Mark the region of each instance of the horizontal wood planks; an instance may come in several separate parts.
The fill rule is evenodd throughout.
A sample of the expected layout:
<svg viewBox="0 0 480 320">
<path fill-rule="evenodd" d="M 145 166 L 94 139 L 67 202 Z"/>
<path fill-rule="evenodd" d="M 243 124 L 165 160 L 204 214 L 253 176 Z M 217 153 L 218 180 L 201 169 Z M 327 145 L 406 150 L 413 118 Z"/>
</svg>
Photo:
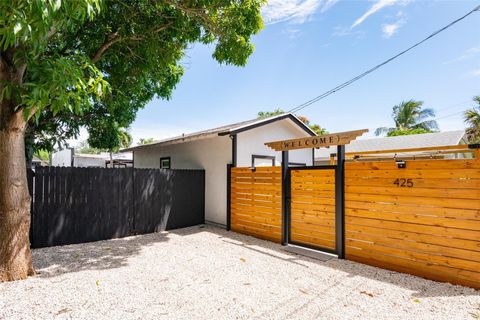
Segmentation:
<svg viewBox="0 0 480 320">
<path fill-rule="evenodd" d="M 281 242 L 282 204 L 282 190 L 281 167 L 257 167 L 254 171 L 250 168 L 239 168 L 233 167 L 231 170 L 231 183 L 230 190 L 231 198 L 230 202 L 231 222 L 231 228 L 233 231 L 276 242 Z"/>
<path fill-rule="evenodd" d="M 346 163 L 345 174 L 345 184 L 346 258 L 352 260 L 384 268 L 416 275 L 431 279 L 480 288 L 480 161 L 476 159 L 462 159 L 460 160 L 416 160 L 406 161 L 406 168 L 398 168 L 395 161 Z"/>
<path fill-rule="evenodd" d="M 291 169 L 291 187 L 290 236 L 292 242 L 326 249 L 335 250 L 335 169 L 306 169 L 299 170 Z"/>
</svg>

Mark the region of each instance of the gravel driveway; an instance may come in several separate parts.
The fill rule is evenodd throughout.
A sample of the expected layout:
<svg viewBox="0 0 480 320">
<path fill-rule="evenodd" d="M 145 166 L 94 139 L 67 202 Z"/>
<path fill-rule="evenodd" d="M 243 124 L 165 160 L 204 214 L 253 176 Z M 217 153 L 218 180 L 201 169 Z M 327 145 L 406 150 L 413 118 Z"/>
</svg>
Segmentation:
<svg viewBox="0 0 480 320">
<path fill-rule="evenodd" d="M 33 256 L 38 275 L 23 281 L 0 284 L 0 319 L 250 319 L 480 319 L 480 292 L 468 288 L 435 282 L 346 261 L 334 259 L 324 262 L 285 252 L 280 245 L 229 232 L 209 226 L 182 229 L 167 233 L 160 233 L 92 243 L 34 250 Z"/>
</svg>

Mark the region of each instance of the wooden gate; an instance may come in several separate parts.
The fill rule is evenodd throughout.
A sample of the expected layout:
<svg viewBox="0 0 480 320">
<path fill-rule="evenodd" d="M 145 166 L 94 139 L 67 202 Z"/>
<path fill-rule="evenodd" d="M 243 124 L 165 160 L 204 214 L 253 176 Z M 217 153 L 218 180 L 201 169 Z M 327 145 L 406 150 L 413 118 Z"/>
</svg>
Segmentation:
<svg viewBox="0 0 480 320">
<path fill-rule="evenodd" d="M 337 254 L 339 229 L 336 223 L 337 215 L 337 204 L 336 173 L 339 168 L 335 165 L 330 166 L 292 167 L 285 170 L 280 167 L 229 168 L 229 211 L 227 225 L 231 230 L 280 243 L 299 245 Z M 287 173 L 282 180 L 282 172 Z"/>
<path fill-rule="evenodd" d="M 334 253 L 336 249 L 335 206 L 335 169 L 329 166 L 326 167 L 306 168 L 290 168 L 290 231 L 289 242 L 293 244 L 301 245 Z"/>
</svg>

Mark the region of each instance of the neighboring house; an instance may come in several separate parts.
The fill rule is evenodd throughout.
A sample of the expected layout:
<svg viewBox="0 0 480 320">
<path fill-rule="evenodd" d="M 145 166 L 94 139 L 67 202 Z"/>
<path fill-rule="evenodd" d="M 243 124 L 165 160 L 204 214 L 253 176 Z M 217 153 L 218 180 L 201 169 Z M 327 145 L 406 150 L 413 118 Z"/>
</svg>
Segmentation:
<svg viewBox="0 0 480 320">
<path fill-rule="evenodd" d="M 38 166 L 47 166 L 48 164 L 48 163 L 42 160 L 35 156 L 33 156 L 32 159 L 31 164 L 31 168 L 33 169 Z"/>
<path fill-rule="evenodd" d="M 227 164 L 242 167 L 281 165 L 281 152 L 276 152 L 263 144 L 267 142 L 312 136 L 316 134 L 295 116 L 291 114 L 285 114 L 260 120 L 256 119 L 176 137 L 123 150 L 133 152 L 134 168 L 141 168 L 204 169 L 206 182 L 205 195 L 205 213 L 207 221 L 223 225 L 226 225 L 227 199 Z M 289 159 L 291 165 L 313 165 L 313 149 L 306 149 L 290 152 Z"/>
<path fill-rule="evenodd" d="M 460 145 L 468 143 L 464 131 L 461 130 L 457 131 L 452 131 L 431 133 L 400 136 L 365 139 L 354 140 L 346 146 L 347 160 L 351 160 L 355 152 L 361 152 L 406 149 L 454 146 Z M 371 154 L 364 157 L 360 156 L 357 160 L 374 160 L 391 159 L 395 157 L 405 159 L 440 158 L 449 158 L 464 157 L 464 154 L 441 154 L 434 151 L 416 151 L 412 152 Z M 322 165 L 329 164 L 331 154 L 337 151 L 333 149 L 321 148 L 315 151 L 315 165 Z"/>
<path fill-rule="evenodd" d="M 75 153 L 74 148 L 67 148 L 60 151 L 56 152 L 52 154 L 52 166 L 75 167 L 112 167 L 109 165 L 110 161 L 110 157 L 109 153 L 93 154 L 85 154 Z M 133 163 L 131 153 L 123 153 L 121 154 L 113 154 L 113 159 L 114 167 L 132 167 Z"/>
</svg>

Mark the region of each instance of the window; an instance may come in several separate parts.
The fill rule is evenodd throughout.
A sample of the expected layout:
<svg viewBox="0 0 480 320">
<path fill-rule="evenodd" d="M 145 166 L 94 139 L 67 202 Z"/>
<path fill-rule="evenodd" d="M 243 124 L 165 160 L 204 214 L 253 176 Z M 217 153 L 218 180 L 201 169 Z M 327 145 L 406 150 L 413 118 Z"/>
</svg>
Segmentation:
<svg viewBox="0 0 480 320">
<path fill-rule="evenodd" d="M 252 168 L 254 168 L 257 166 L 275 166 L 275 156 L 256 155 L 252 155 Z"/>
<path fill-rule="evenodd" d="M 164 157 L 160 158 L 160 169 L 171 169 L 171 158 L 169 157 Z"/>
</svg>

